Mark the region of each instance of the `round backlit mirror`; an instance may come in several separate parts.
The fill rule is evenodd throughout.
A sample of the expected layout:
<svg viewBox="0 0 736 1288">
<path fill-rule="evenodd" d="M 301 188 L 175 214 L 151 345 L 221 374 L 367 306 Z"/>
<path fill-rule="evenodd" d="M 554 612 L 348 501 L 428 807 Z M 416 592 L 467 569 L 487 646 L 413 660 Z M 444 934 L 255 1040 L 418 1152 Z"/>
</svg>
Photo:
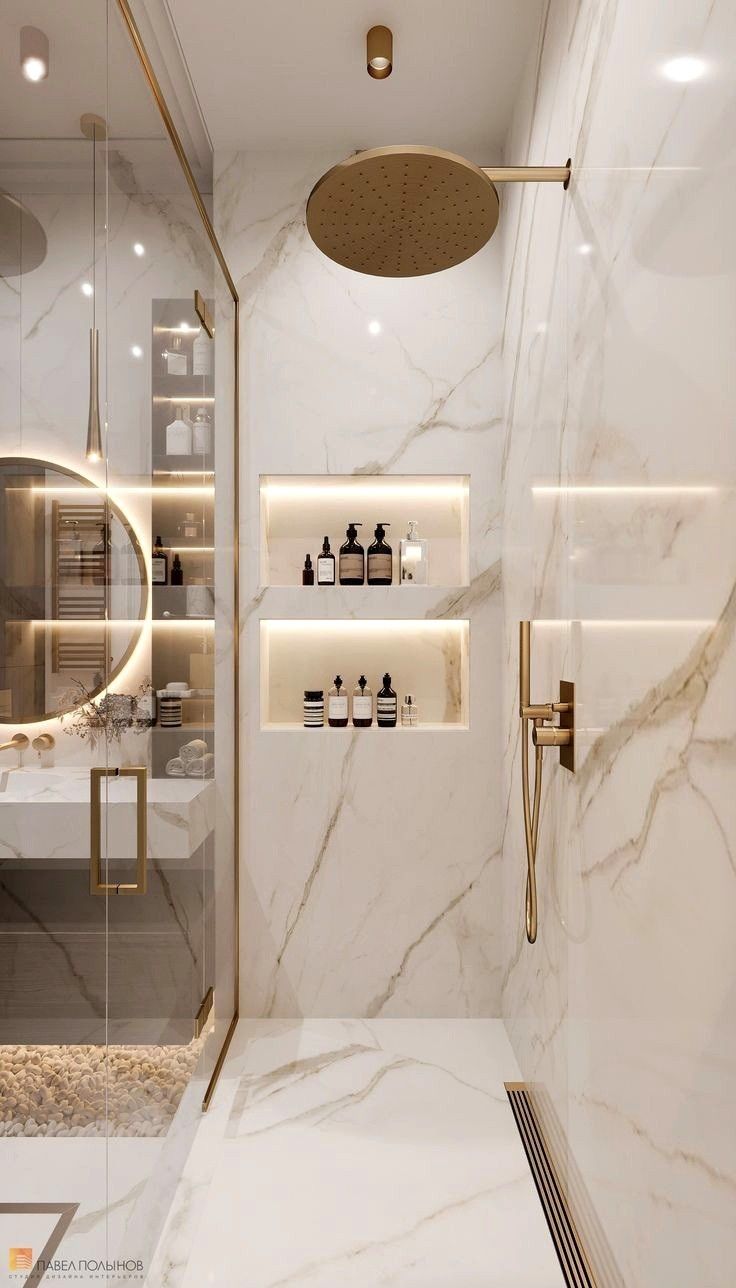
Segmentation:
<svg viewBox="0 0 736 1288">
<path fill-rule="evenodd" d="M 14 725 L 51 718 L 75 709 L 105 689 L 125 665 L 138 640 L 149 600 L 144 554 L 129 521 L 116 504 L 90 481 L 64 467 L 41 460 L 0 457 L 0 723 Z"/>
</svg>

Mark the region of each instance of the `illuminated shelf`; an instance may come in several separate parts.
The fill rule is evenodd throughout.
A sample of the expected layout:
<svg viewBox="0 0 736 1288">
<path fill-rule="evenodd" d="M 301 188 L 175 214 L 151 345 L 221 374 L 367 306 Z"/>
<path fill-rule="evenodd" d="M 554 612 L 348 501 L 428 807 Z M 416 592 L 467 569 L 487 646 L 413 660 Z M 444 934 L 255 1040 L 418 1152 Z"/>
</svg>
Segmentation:
<svg viewBox="0 0 736 1288">
<path fill-rule="evenodd" d="M 265 475 L 260 477 L 260 581 L 262 586 L 300 587 L 305 554 L 309 551 L 315 568 L 324 535 L 328 535 L 336 559 L 350 521 L 363 522 L 358 537 L 366 552 L 373 539 L 377 522 L 388 524 L 387 539 L 392 548 L 394 584 L 399 585 L 399 541 L 406 536 L 409 520 L 417 520 L 419 535 L 429 542 L 429 577 L 431 586 L 462 587 L 469 583 L 469 478 L 464 475 Z M 404 586 L 400 588 L 410 594 L 417 588 Z"/>
<path fill-rule="evenodd" d="M 261 728 L 265 731 L 295 731 L 303 727 L 303 696 L 305 689 L 322 689 L 326 696 L 336 674 L 340 674 L 350 695 L 360 674 L 366 675 L 375 700 L 384 672 L 390 672 L 399 703 L 408 692 L 416 699 L 425 730 L 436 732 L 468 728 L 469 628 L 468 620 L 386 619 L 269 619 L 260 623 L 261 705 Z"/>
<path fill-rule="evenodd" d="M 406 735 L 448 733 L 446 732 L 469 733 L 469 725 L 459 723 L 421 723 L 414 727 L 403 726 L 399 723 L 393 728 L 379 728 L 375 722 L 368 728 L 355 727 L 351 723 L 341 728 L 335 728 L 327 725 L 327 716 L 325 713 L 325 726 L 307 729 L 301 724 L 283 722 L 261 725 L 261 732 L 290 733 L 325 733 L 342 735 L 355 733 L 361 735 L 366 734 L 379 733 L 383 736 L 398 733 Z M 399 712 L 401 700 L 399 698 Z"/>
</svg>

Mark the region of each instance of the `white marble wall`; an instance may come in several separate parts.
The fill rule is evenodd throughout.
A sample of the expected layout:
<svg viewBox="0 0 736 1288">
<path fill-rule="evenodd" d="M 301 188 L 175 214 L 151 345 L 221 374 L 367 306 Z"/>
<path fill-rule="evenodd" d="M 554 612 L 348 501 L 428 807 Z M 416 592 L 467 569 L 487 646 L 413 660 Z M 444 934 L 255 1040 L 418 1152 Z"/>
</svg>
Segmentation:
<svg viewBox="0 0 736 1288">
<path fill-rule="evenodd" d="M 627 5 L 610 0 L 550 1 L 508 146 L 509 160 L 559 163 L 572 153 L 575 174 L 569 193 L 533 188 L 508 193 L 502 218 L 505 250 L 507 423 L 504 459 L 503 578 L 505 605 L 505 790 L 511 821 L 504 848 L 506 955 L 503 1010 L 524 1076 L 534 1082 L 550 1125 L 566 1132 L 566 1159 L 605 1284 L 726 1287 L 736 1276 L 736 1138 L 731 1127 L 736 1085 L 734 989 L 736 888 L 732 775 L 736 726 L 734 623 L 736 544 L 733 351 L 736 343 L 734 205 L 736 11 L 729 3 L 695 0 Z M 571 779 L 549 754 L 539 853 L 540 936 L 532 948 L 523 939 L 523 844 L 519 776 L 517 634 L 519 617 L 533 616 L 533 699 L 550 699 L 561 676 L 577 683 L 579 769 Z M 692 84 L 673 83 L 661 74 L 667 60 L 686 54 L 703 59 L 704 75 Z M 585 494 L 570 489 L 585 485 L 612 490 Z"/>
<path fill-rule="evenodd" d="M 304 224 L 305 201 L 314 182 L 338 154 L 221 155 L 217 158 L 216 207 L 219 233 L 241 297 L 242 690 L 241 1013 L 252 1016 L 494 1016 L 500 1003 L 500 742 L 496 717 L 500 709 L 499 481 L 503 390 L 500 363 L 500 249 L 497 241 L 471 262 L 441 275 L 399 283 L 354 274 L 329 262 L 311 243 Z M 422 592 L 420 616 L 470 619 L 470 730 L 401 736 L 343 733 L 261 732 L 259 706 L 259 621 L 283 615 L 284 591 L 259 587 L 259 474 L 392 473 L 470 474 L 470 587 Z M 371 615 L 368 595 L 336 590 L 330 615 Z M 289 592 L 292 612 L 310 611 L 299 591 Z M 380 321 L 381 334 L 369 334 L 370 320 Z M 381 616 L 394 612 L 381 596 Z"/>
</svg>

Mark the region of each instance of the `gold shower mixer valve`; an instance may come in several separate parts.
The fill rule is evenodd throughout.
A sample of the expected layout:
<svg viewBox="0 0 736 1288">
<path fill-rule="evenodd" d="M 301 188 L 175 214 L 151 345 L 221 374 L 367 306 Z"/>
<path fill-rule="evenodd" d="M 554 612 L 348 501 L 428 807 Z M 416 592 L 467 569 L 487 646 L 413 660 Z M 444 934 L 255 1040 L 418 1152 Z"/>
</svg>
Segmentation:
<svg viewBox="0 0 736 1288">
<path fill-rule="evenodd" d="M 522 707 L 520 711 L 521 718 L 533 721 L 532 738 L 533 746 L 546 747 L 572 747 L 574 739 L 574 731 L 571 725 L 566 725 L 561 721 L 559 725 L 552 724 L 549 728 L 547 722 L 552 722 L 557 714 L 566 718 L 574 712 L 574 703 L 570 701 L 559 701 L 554 703 L 536 704 Z"/>
<path fill-rule="evenodd" d="M 519 680 L 521 732 L 521 766 L 524 825 L 527 859 L 526 906 L 526 932 L 530 944 L 536 941 L 538 925 L 536 867 L 540 819 L 543 749 L 547 747 L 560 749 L 560 765 L 574 773 L 575 727 L 575 704 L 574 683 L 560 680 L 559 702 L 532 704 L 530 698 L 531 621 L 521 621 L 520 625 L 519 648 Z M 532 740 L 535 750 L 534 792 L 532 797 L 529 780 L 529 760 L 528 727 L 532 725 Z M 560 723 L 553 723 L 558 716 Z"/>
</svg>

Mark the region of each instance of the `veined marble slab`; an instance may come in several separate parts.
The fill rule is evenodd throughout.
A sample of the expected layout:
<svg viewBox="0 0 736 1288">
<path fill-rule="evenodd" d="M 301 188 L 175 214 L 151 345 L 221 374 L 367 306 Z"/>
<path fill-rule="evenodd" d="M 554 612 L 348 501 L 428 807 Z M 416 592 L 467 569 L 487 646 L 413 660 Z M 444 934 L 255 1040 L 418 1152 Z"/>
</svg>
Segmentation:
<svg viewBox="0 0 736 1288">
<path fill-rule="evenodd" d="M 217 1124 L 204 1120 L 147 1279 L 148 1288 L 191 1288 L 237 1282 L 250 1288 L 375 1288 L 378 1283 L 413 1288 L 559 1288 L 564 1282 L 503 1085 L 518 1074 L 502 1022 L 469 1020 L 291 1021 L 241 1021 L 229 1054 L 214 1104 Z"/>
<path fill-rule="evenodd" d="M 63 766 L 48 769 L 25 768 L 0 771 L 0 867 L 13 867 L 18 860 L 40 859 L 57 863 L 72 859 L 71 867 L 88 862 L 90 817 L 90 770 Z M 216 785 L 214 780 L 151 778 L 147 780 L 149 857 L 165 861 L 190 859 L 215 828 Z M 115 838 L 115 853 L 135 853 L 136 783 L 132 777 L 102 779 L 101 797 L 108 822 L 108 835 Z"/>
</svg>

